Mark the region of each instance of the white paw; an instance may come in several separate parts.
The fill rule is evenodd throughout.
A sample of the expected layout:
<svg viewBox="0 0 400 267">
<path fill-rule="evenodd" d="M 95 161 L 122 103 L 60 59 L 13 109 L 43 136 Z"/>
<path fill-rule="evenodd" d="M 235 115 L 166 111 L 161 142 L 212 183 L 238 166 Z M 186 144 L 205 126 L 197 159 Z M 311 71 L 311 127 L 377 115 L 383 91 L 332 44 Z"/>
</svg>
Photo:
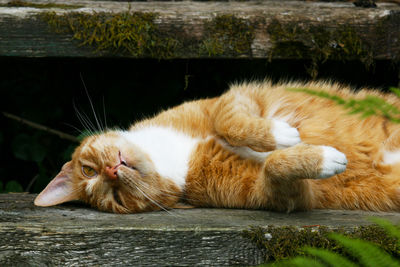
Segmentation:
<svg viewBox="0 0 400 267">
<path fill-rule="evenodd" d="M 392 165 L 393 165 L 400 162 L 400 150 L 390 151 L 386 151 L 386 149 L 383 153 L 383 164 Z"/>
<path fill-rule="evenodd" d="M 301 142 L 300 135 L 297 129 L 291 126 L 287 123 L 283 121 L 279 120 L 273 119 L 272 128 L 272 135 L 274 136 L 276 143 L 276 148 L 279 149 L 290 147 L 295 145 Z"/>
<path fill-rule="evenodd" d="M 323 150 L 323 160 L 322 164 L 321 171 L 318 178 L 327 178 L 345 171 L 347 163 L 347 159 L 345 155 L 334 148 L 329 146 L 320 146 Z"/>
</svg>

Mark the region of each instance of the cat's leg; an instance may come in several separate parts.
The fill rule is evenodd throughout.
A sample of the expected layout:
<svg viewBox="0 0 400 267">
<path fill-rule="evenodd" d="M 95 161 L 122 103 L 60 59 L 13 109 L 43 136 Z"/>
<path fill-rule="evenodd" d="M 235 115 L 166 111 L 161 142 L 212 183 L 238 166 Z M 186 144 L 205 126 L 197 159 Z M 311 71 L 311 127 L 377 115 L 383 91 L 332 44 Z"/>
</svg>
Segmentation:
<svg viewBox="0 0 400 267">
<path fill-rule="evenodd" d="M 262 152 L 289 147 L 297 144 L 301 142 L 300 135 L 297 129 L 291 126 L 287 122 L 276 119 L 268 119 L 261 116 L 263 107 L 260 107 L 259 104 L 248 96 L 237 93 L 238 94 L 232 94 L 223 95 L 215 107 L 211 116 L 216 134 L 226 140 L 231 146 L 247 146 L 256 151 Z"/>
<path fill-rule="evenodd" d="M 257 182 L 260 183 L 257 187 L 265 191 L 262 193 L 267 195 L 266 204 L 268 209 L 283 211 L 300 210 L 307 210 L 313 208 L 315 204 L 314 194 L 310 179 L 318 179 L 327 178 L 342 172 L 346 169 L 347 160 L 345 155 L 332 147 L 301 144 L 288 148 L 274 151 L 266 158 L 260 178 Z"/>
</svg>

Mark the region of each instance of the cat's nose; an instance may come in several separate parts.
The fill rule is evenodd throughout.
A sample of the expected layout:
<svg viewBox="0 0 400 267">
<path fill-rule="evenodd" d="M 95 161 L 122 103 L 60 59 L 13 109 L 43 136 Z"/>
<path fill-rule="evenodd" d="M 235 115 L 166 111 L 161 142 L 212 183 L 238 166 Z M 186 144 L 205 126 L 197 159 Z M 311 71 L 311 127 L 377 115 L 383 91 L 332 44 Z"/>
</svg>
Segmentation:
<svg viewBox="0 0 400 267">
<path fill-rule="evenodd" d="M 105 172 L 108 177 L 113 180 L 116 180 L 118 176 L 117 175 L 117 169 L 116 167 L 110 168 L 112 167 L 107 166 L 105 170 Z"/>
</svg>

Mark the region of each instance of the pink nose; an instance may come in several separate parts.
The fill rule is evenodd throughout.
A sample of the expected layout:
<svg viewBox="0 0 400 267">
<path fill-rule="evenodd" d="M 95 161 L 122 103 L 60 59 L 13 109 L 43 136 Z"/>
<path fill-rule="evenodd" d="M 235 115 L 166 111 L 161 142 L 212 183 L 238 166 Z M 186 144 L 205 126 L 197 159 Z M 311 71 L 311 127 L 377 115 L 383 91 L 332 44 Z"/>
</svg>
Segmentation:
<svg viewBox="0 0 400 267">
<path fill-rule="evenodd" d="M 111 179 L 114 180 L 118 179 L 117 178 L 117 169 L 118 165 L 116 166 L 115 166 L 112 168 L 107 166 L 105 170 L 106 175 Z"/>
<path fill-rule="evenodd" d="M 120 161 L 121 162 L 113 167 L 111 167 L 107 166 L 105 170 L 106 175 L 110 178 L 110 179 L 115 180 L 118 178 L 117 174 L 117 170 L 119 166 L 124 165 L 126 166 L 127 165 L 125 161 L 122 158 L 120 150 L 118 154 L 118 156 Z"/>
</svg>

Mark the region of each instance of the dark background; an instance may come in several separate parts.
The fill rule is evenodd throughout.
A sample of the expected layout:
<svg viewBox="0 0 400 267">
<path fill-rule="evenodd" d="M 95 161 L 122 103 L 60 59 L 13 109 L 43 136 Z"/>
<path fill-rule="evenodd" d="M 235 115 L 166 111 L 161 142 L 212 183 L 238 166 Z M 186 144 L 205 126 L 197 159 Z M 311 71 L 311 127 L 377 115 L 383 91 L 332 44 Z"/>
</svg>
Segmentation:
<svg viewBox="0 0 400 267">
<path fill-rule="evenodd" d="M 229 84 L 235 81 L 269 79 L 276 81 L 283 79 L 304 80 L 311 79 L 306 70 L 310 62 L 283 60 L 270 62 L 264 59 L 241 60 L 221 59 L 171 60 L 129 59 L 34 58 L 0 58 L 0 88 L 1 110 L 78 137 L 83 127 L 77 117 L 74 105 L 94 123 L 93 113 L 85 89 L 85 84 L 98 116 L 104 122 L 104 109 L 108 127 L 126 128 L 135 121 L 187 100 L 218 95 L 228 89 Z M 59 170 L 64 162 L 68 160 L 76 144 L 72 142 L 22 124 L 0 115 L 1 128 L 0 133 L 0 192 L 17 191 L 39 192 Z M 378 87 L 384 90 L 399 84 L 399 67 L 388 61 L 376 61 L 372 69 L 366 70 L 360 62 L 331 62 L 321 65 L 318 79 L 329 79 L 351 85 L 357 88 L 364 86 Z"/>
</svg>

